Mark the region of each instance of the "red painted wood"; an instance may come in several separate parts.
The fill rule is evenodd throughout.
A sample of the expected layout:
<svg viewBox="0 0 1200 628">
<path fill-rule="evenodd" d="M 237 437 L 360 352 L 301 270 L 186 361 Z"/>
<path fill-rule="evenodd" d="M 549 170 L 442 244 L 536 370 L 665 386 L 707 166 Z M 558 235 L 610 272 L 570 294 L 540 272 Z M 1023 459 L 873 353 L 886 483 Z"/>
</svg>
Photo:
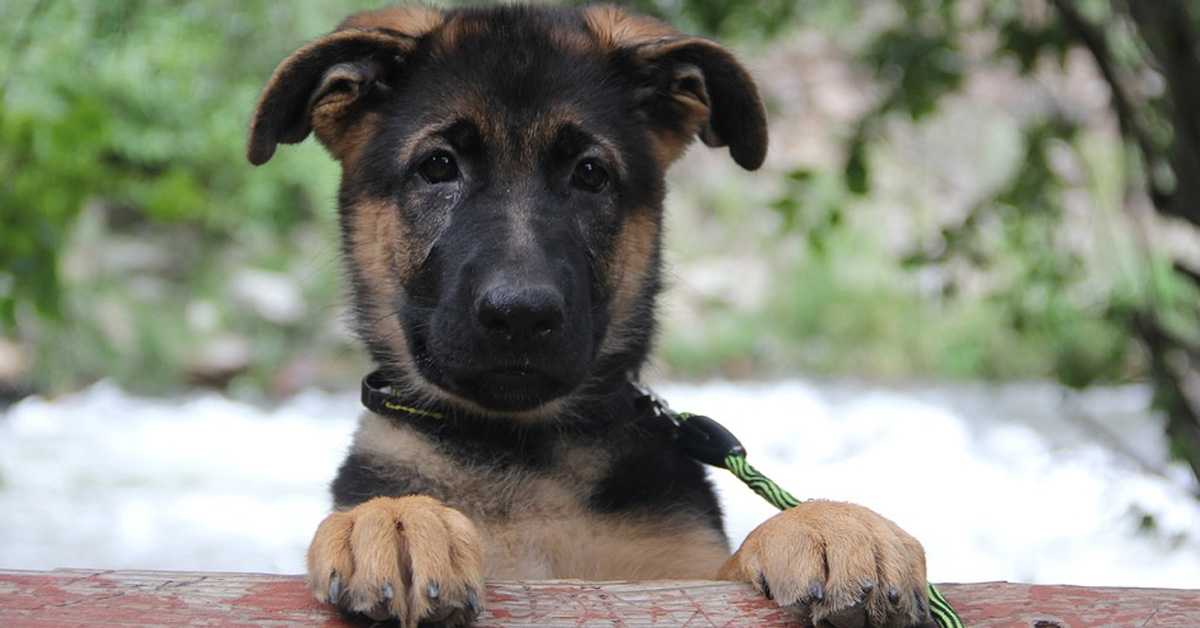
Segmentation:
<svg viewBox="0 0 1200 628">
<path fill-rule="evenodd" d="M 352 627 L 329 608 L 311 600 L 301 577 L 253 574 L 69 570 L 46 572 L 0 571 L 0 628 L 153 626 L 292 627 Z M 599 583 L 568 581 L 533 581 L 489 583 L 487 608 L 476 624 L 480 628 L 521 628 L 565 626 L 795 628 L 799 625 L 746 585 L 715 582 L 685 582 Z M 1200 628 L 1200 590 L 1091 588 L 1000 583 L 948 584 L 940 587 L 970 628 L 1112 628 L 1133 626 L 1147 628 Z"/>
<path fill-rule="evenodd" d="M 968 627 L 995 628 L 1016 626 L 1035 628 L 1200 628 L 1200 590 L 1118 588 L 1094 588 L 1070 586 L 1052 586 L 1004 583 L 976 583 L 938 586 L 958 612 Z"/>
<path fill-rule="evenodd" d="M 301 626 L 349 626 L 312 599 L 299 578 L 263 575 L 119 571 L 115 572 L 62 570 L 50 572 L 0 571 L 0 626 L 10 628 L 62 626 L 220 626 L 234 628 Z"/>
</svg>

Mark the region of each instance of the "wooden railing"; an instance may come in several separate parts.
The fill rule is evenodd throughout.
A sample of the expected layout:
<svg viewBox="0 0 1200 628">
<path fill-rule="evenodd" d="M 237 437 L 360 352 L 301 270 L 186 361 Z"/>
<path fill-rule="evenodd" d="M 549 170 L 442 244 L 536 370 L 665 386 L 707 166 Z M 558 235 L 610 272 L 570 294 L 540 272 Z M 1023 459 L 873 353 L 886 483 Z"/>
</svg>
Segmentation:
<svg viewBox="0 0 1200 628">
<path fill-rule="evenodd" d="M 358 626 L 311 598 L 300 576 L 189 572 L 55 570 L 46 572 L 0 570 L 0 628 L 187 626 L 327 628 Z M 721 582 L 620 582 L 530 581 L 489 583 L 485 611 L 474 624 L 480 628 L 624 627 L 799 628 L 799 624 L 747 585 Z M 1200 628 L 1200 590 L 1099 588 L 995 582 L 938 585 L 969 628 Z"/>
</svg>

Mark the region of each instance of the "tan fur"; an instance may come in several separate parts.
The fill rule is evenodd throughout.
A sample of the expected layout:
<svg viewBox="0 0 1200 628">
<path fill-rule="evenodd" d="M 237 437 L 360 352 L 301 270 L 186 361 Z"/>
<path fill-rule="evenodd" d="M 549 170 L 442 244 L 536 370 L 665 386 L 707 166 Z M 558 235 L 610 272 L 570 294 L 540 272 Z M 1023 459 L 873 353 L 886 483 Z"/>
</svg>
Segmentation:
<svg viewBox="0 0 1200 628">
<path fill-rule="evenodd" d="M 835 613 L 842 615 L 851 612 L 865 615 L 871 626 L 885 626 L 889 615 L 898 614 L 909 625 L 928 618 L 912 595 L 903 595 L 895 605 L 888 600 L 889 591 L 923 591 L 926 576 L 923 547 L 916 540 L 891 521 L 859 505 L 829 501 L 813 500 L 776 515 L 751 532 L 738 550 L 720 569 L 718 578 L 759 584 L 760 573 L 774 598 L 783 606 L 797 605 L 812 625 L 818 625 Z M 819 596 L 813 588 L 814 583 L 820 583 Z"/>
<path fill-rule="evenodd" d="M 655 20 L 641 16 L 629 14 L 614 6 L 601 5 L 584 10 L 585 20 L 595 37 L 598 49 L 603 52 L 624 49 L 636 50 L 639 58 L 645 63 L 681 46 L 698 45 L 720 48 L 717 44 L 697 38 L 687 37 Z M 676 129 L 657 129 L 650 137 L 656 160 L 664 170 L 677 160 L 707 124 L 710 113 L 710 105 L 704 92 L 703 76 L 698 70 L 678 79 L 671 87 L 671 92 L 683 109 Z M 693 89 L 698 79 L 699 93 Z M 681 79 L 692 80 L 687 85 Z"/>
<path fill-rule="evenodd" d="M 651 136 L 652 150 L 657 162 L 667 167 L 680 157 L 693 140 L 695 134 L 669 133 L 660 133 Z"/>
<path fill-rule="evenodd" d="M 663 130 L 652 135 L 653 150 L 659 163 L 664 170 L 678 159 L 695 138 L 702 135 L 709 122 L 711 110 L 703 75 L 698 68 L 691 67 L 680 70 L 675 77 L 670 90 L 681 110 L 678 125 L 675 130 Z M 662 51 L 654 50 L 647 54 L 662 54 Z"/>
<path fill-rule="evenodd" d="M 371 301 L 365 304 L 370 329 L 363 331 L 373 338 L 381 339 L 391 347 L 391 355 L 401 363 L 387 365 L 410 372 L 416 371 L 404 332 L 395 313 L 395 304 L 400 300 L 403 282 L 412 268 L 416 268 L 428 253 L 428 248 L 414 246 L 418 240 L 410 234 L 400 218 L 400 209 L 394 202 L 382 200 L 360 200 L 353 204 L 352 216 L 348 228 L 352 244 L 350 252 L 354 259 L 354 266 L 370 288 Z M 397 391 L 430 399 L 445 397 L 446 393 L 418 379 L 421 389 Z"/>
<path fill-rule="evenodd" d="M 582 512 L 574 515 L 550 521 L 523 518 L 505 526 L 490 526 L 486 528 L 494 553 L 488 553 L 488 578 L 512 579 L 659 580 L 711 579 L 716 568 L 729 555 L 720 536 L 711 530 L 681 522 L 674 526 L 665 526 L 658 520 L 624 520 L 614 517 L 600 517 Z"/>
<path fill-rule="evenodd" d="M 622 226 L 609 266 L 610 289 L 613 293 L 613 328 L 606 336 L 601 347 L 601 354 L 610 354 L 621 350 L 623 339 L 628 337 L 622 330 L 632 307 L 637 302 L 644 287 L 646 278 L 651 270 L 650 264 L 659 228 L 652 216 L 645 212 L 635 212 Z"/>
<path fill-rule="evenodd" d="M 555 451 L 553 471 L 538 474 L 514 473 L 487 468 L 468 468 L 440 453 L 428 438 L 410 429 L 399 428 L 386 419 L 370 414 L 363 416 L 352 450 L 381 461 L 401 460 L 439 483 L 438 492 L 456 497 L 448 504 L 466 514 L 481 529 L 486 558 L 487 578 L 680 579 L 710 579 L 729 554 L 721 534 L 689 518 L 668 516 L 646 520 L 596 514 L 585 501 L 595 486 L 607 473 L 611 462 L 602 448 L 562 445 Z"/>
<path fill-rule="evenodd" d="M 413 240 L 400 220 L 395 203 L 383 201 L 359 201 L 354 208 L 351 225 L 351 251 L 357 269 L 370 284 L 373 302 L 369 303 L 373 337 L 386 339 L 396 350 L 395 355 L 408 355 L 405 339 L 398 320 L 392 313 L 399 294 L 401 281 L 406 269 L 413 267 L 413 251 L 410 244 Z"/>
<path fill-rule="evenodd" d="M 397 617 L 403 625 L 415 627 L 419 619 L 436 616 L 439 604 L 465 607 L 472 598 L 480 605 L 484 590 L 482 545 L 474 525 L 462 514 L 428 497 L 410 496 L 401 498 L 376 498 L 360 505 L 351 511 L 331 514 L 318 528 L 308 554 L 310 585 L 319 600 L 329 602 L 336 592 L 345 608 L 377 618 Z M 339 580 L 335 586 L 331 576 L 336 573 Z"/>
<path fill-rule="evenodd" d="M 314 129 L 310 109 L 320 104 L 320 99 L 310 103 L 309 111 L 301 119 L 294 121 L 294 125 L 279 129 L 277 133 L 265 127 L 276 122 L 268 113 L 275 113 L 270 101 L 281 93 L 280 85 L 285 82 L 295 80 L 293 73 L 305 60 L 319 56 L 330 47 L 349 41 L 395 49 L 397 54 L 403 54 L 412 43 L 398 40 L 392 35 L 368 32 L 350 31 L 335 33 L 311 43 L 294 53 L 277 68 L 261 94 L 249 129 L 248 157 L 252 164 L 264 164 L 274 154 L 277 142 L 294 143 L 302 141 Z"/>
<path fill-rule="evenodd" d="M 399 216 L 400 209 L 394 202 L 379 200 L 360 200 L 354 204 L 349 228 L 352 244 L 350 248 L 355 267 L 370 287 L 371 302 L 366 304 L 370 329 L 364 331 L 374 338 L 381 339 L 391 347 L 391 353 L 400 363 L 387 365 L 409 372 L 416 372 L 406 338 L 394 309 L 402 293 L 401 286 L 411 269 L 416 268 L 428 253 L 428 249 L 413 246 L 418 240 L 409 234 Z M 475 407 L 473 403 L 436 388 L 422 379 L 416 379 L 419 388 L 397 392 L 430 400 L 449 397 L 462 406 Z"/>
<path fill-rule="evenodd" d="M 434 8 L 421 4 L 408 4 L 355 14 L 343 21 L 338 30 L 351 29 L 385 29 L 397 31 L 411 37 L 418 37 L 439 28 L 444 22 L 444 15 Z"/>
<path fill-rule="evenodd" d="M 350 124 L 342 124 L 341 110 L 350 108 L 353 103 L 330 103 L 327 98 L 315 107 L 313 113 L 313 132 L 327 148 L 332 156 L 346 168 L 351 169 L 357 168 L 361 152 L 377 123 L 376 114 L 365 114 Z"/>
<path fill-rule="evenodd" d="M 620 48 L 631 48 L 682 36 L 678 31 L 660 22 L 643 16 L 631 14 L 613 5 L 600 5 L 586 8 L 583 12 L 585 21 L 591 31 L 595 36 L 600 53 L 608 53 Z"/>
</svg>

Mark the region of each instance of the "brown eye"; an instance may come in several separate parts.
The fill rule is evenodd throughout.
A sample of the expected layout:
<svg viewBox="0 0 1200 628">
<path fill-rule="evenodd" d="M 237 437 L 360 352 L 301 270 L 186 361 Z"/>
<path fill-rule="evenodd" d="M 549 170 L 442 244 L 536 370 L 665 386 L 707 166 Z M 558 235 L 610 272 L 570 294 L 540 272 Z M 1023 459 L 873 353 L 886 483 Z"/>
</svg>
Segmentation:
<svg viewBox="0 0 1200 628">
<path fill-rule="evenodd" d="M 600 192 L 608 183 L 610 179 L 608 171 L 597 159 L 589 158 L 579 161 L 572 175 L 571 184 L 576 188 L 593 193 Z"/>
<path fill-rule="evenodd" d="M 455 158 L 447 152 L 439 151 L 425 159 L 419 167 L 420 174 L 430 185 L 454 180 L 458 177 L 459 171 Z"/>
</svg>

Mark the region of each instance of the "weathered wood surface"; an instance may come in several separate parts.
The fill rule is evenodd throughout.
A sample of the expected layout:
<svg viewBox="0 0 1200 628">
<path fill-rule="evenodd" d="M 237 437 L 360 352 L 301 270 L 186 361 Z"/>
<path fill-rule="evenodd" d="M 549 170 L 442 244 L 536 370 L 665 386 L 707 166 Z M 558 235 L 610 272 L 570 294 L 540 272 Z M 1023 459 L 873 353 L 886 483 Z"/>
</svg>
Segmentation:
<svg viewBox="0 0 1200 628">
<path fill-rule="evenodd" d="M 300 577 L 252 574 L 67 570 L 40 572 L 0 570 L 0 628 L 185 626 L 336 628 L 356 626 L 311 599 Z M 503 628 L 595 626 L 636 628 L 657 627 L 797 628 L 797 624 L 747 586 L 732 583 L 690 582 L 597 583 L 569 581 L 489 583 L 486 610 L 477 623 L 480 628 Z M 1200 590 L 1094 588 L 997 583 L 940 585 L 942 590 L 970 628 L 1026 627 L 1031 628 L 1200 628 Z"/>
</svg>

